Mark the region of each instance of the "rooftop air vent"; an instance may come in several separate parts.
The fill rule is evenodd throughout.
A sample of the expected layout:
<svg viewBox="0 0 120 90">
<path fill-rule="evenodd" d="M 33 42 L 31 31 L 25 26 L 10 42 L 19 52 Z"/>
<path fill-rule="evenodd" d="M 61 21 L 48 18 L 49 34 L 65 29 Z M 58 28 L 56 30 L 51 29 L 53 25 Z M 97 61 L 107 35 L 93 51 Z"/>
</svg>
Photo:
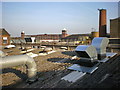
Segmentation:
<svg viewBox="0 0 120 90">
<path fill-rule="evenodd" d="M 105 58 L 106 56 L 106 48 L 109 42 L 109 39 L 105 37 L 96 37 L 92 40 L 92 44 L 90 45 L 92 45 L 96 48 L 98 56 L 99 61 L 100 60 Z"/>
<path fill-rule="evenodd" d="M 97 52 L 94 46 L 90 45 L 80 45 L 76 47 L 75 51 L 80 58 L 83 59 L 84 59 L 84 61 L 90 62 L 88 61 L 93 62 L 97 60 Z"/>
</svg>

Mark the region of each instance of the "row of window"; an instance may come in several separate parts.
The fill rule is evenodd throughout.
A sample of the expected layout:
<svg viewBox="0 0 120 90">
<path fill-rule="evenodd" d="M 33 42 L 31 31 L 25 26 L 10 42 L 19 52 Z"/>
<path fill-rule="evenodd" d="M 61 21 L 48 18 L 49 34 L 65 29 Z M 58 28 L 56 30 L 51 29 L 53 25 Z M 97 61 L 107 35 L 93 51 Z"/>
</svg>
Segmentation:
<svg viewBox="0 0 120 90">
<path fill-rule="evenodd" d="M 43 39 L 59 39 L 59 37 L 37 37 L 37 38 L 42 40 Z"/>
</svg>

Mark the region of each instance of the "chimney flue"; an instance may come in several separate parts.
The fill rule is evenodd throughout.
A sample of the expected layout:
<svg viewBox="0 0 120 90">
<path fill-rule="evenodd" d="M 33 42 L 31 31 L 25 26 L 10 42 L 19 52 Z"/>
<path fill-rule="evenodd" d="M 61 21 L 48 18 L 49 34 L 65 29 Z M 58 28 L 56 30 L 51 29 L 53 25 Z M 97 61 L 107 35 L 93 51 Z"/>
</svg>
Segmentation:
<svg viewBox="0 0 120 90">
<path fill-rule="evenodd" d="M 25 33 L 23 30 L 21 33 L 21 39 L 24 39 Z"/>
<path fill-rule="evenodd" d="M 106 22 L 106 9 L 98 9 L 99 11 L 99 37 L 106 37 L 107 36 L 107 32 L 106 27 L 107 29 Z"/>
</svg>

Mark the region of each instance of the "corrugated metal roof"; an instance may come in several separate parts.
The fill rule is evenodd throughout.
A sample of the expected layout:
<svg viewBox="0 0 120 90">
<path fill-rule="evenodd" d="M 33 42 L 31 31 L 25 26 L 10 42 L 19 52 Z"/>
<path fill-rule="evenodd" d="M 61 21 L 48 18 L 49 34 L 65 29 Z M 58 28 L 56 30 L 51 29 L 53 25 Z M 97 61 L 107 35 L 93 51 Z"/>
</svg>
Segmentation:
<svg viewBox="0 0 120 90">
<path fill-rule="evenodd" d="M 26 41 L 21 39 L 11 39 L 11 43 L 20 43 L 18 44 L 22 43 L 26 43 Z"/>
<path fill-rule="evenodd" d="M 12 42 L 15 43 L 21 43 L 19 39 L 13 39 Z"/>
<path fill-rule="evenodd" d="M 73 65 L 68 68 L 68 69 L 73 70 L 84 72 L 92 74 L 94 71 L 98 69 L 98 67 L 97 67 L 99 63 L 97 64 L 92 67 L 87 67 L 76 64 Z"/>
<path fill-rule="evenodd" d="M 75 71 L 71 72 L 71 73 L 67 75 L 60 79 L 63 80 L 70 82 L 76 82 L 77 80 L 82 78 L 86 73 Z"/>
</svg>

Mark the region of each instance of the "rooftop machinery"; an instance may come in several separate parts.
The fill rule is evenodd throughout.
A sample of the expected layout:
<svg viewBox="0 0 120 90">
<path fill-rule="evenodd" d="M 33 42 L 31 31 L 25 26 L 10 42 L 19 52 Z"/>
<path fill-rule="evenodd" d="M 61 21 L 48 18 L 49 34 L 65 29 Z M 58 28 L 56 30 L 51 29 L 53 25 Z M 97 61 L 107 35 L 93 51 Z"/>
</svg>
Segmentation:
<svg viewBox="0 0 120 90">
<path fill-rule="evenodd" d="M 92 44 L 90 45 L 80 45 L 76 47 L 75 51 L 77 54 L 77 56 L 84 60 L 84 61 L 93 63 L 94 62 L 98 60 L 101 60 L 105 58 L 106 56 L 106 48 L 109 42 L 109 39 L 105 37 L 96 37 L 92 40 Z"/>
<path fill-rule="evenodd" d="M 68 67 L 68 69 L 75 70 L 87 73 L 92 73 L 96 70 L 97 70 L 99 62 L 105 62 L 110 59 L 106 57 L 109 56 L 107 55 L 114 56 L 115 54 L 108 52 L 110 53 L 106 52 L 106 49 L 109 42 L 109 39 L 105 37 L 95 37 L 92 41 L 91 45 L 80 45 L 76 47 L 75 51 L 77 55 L 77 57 L 80 57 L 79 63 L 78 61 L 77 64 L 71 65 L 73 66 Z"/>
</svg>

